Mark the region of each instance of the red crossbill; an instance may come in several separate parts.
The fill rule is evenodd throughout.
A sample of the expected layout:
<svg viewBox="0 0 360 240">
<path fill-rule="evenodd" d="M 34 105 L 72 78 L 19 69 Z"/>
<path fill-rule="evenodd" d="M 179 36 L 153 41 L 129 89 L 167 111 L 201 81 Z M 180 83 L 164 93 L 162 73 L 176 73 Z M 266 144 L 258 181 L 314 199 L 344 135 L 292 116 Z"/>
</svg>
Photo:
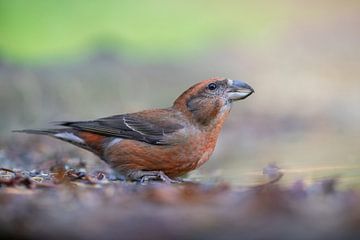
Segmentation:
<svg viewBox="0 0 360 240">
<path fill-rule="evenodd" d="M 68 142 L 92 152 L 129 180 L 143 181 L 152 180 L 162 180 L 166 182 L 175 182 L 172 178 L 177 177 L 197 168 L 206 162 L 213 152 L 221 129 L 230 111 L 233 102 L 250 96 L 254 91 L 252 87 L 242 81 L 223 78 L 212 78 L 195 84 L 179 96 L 171 107 L 162 109 L 145 110 L 140 112 L 112 116 L 89 121 L 61 122 L 57 124 L 63 128 L 36 130 L 21 130 L 16 132 L 47 135 Z"/>
</svg>

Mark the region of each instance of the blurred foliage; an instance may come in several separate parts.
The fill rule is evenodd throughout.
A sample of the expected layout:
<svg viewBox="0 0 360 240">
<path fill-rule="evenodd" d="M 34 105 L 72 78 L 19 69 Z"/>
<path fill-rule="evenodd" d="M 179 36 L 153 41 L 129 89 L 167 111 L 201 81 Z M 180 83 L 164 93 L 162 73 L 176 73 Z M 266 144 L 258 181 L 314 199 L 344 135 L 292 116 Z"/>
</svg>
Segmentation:
<svg viewBox="0 0 360 240">
<path fill-rule="evenodd" d="M 88 53 L 93 49 L 99 49 L 103 48 L 117 51 L 124 55 L 134 55 L 155 58 L 162 56 L 184 55 L 204 50 L 218 42 L 255 41 L 263 39 L 261 35 L 270 30 L 275 31 L 285 23 L 281 20 L 287 17 L 289 2 L 232 1 L 234 0 L 217 1 L 213 0 L 183 1 L 145 0 L 138 1 L 126 0 L 117 1 L 113 0 L 100 1 L 72 0 L 57 1 L 53 0 L 37 0 L 33 1 L 19 0 L 0 0 L 0 54 L 14 60 L 40 61 L 55 56 L 71 56 Z"/>
</svg>

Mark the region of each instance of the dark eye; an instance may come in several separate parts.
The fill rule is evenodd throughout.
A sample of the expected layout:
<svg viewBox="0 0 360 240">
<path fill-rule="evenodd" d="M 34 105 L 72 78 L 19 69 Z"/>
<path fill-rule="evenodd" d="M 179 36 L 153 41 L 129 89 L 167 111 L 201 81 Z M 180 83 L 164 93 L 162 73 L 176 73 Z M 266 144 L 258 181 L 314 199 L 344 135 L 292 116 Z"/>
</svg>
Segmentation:
<svg viewBox="0 0 360 240">
<path fill-rule="evenodd" d="M 211 90 L 215 90 L 217 87 L 218 86 L 214 83 L 210 83 L 208 86 L 208 89 Z"/>
</svg>

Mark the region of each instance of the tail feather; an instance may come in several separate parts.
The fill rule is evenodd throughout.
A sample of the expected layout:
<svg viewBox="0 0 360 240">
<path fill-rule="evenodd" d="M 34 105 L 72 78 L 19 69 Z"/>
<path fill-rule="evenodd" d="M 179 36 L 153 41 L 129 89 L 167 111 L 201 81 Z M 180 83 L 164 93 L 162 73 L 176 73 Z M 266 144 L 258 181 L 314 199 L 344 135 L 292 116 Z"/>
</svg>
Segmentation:
<svg viewBox="0 0 360 240">
<path fill-rule="evenodd" d="M 89 133 L 82 132 L 75 129 L 67 128 L 57 128 L 59 129 L 53 128 L 55 129 L 34 129 L 16 130 L 12 132 L 19 133 L 34 134 L 41 135 L 45 135 L 64 141 L 72 144 L 92 152 L 98 155 L 100 155 L 102 151 L 101 147 L 102 145 L 103 137 L 102 137 Z M 101 137 L 98 139 L 94 139 L 94 135 L 96 137 Z"/>
<path fill-rule="evenodd" d="M 18 133 L 34 134 L 41 135 L 45 135 L 49 136 L 68 142 L 84 148 L 85 146 L 85 140 L 78 136 L 77 131 L 69 128 L 60 128 L 58 129 L 38 129 L 40 130 L 34 129 L 16 130 L 12 131 Z"/>
<path fill-rule="evenodd" d="M 64 129 L 26 129 L 22 130 L 14 130 L 11 132 L 18 133 L 34 134 L 41 135 L 52 135 L 63 132 L 66 130 Z"/>
</svg>

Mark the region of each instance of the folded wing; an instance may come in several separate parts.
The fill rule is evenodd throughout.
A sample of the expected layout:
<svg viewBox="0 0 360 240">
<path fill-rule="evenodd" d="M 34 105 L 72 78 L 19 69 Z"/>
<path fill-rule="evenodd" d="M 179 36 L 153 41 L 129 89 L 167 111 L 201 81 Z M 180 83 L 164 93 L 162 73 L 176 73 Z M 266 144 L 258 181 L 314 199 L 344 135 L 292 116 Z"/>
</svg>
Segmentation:
<svg viewBox="0 0 360 240">
<path fill-rule="evenodd" d="M 172 119 L 168 119 L 161 115 L 155 116 L 152 114 L 125 114 L 123 115 L 117 115 L 99 119 L 92 121 L 60 122 L 59 125 L 69 127 L 77 130 L 89 132 L 110 137 L 116 137 L 135 140 L 157 145 L 166 145 L 170 144 L 168 136 L 173 133 L 183 128 L 183 125 L 177 123 Z"/>
</svg>

